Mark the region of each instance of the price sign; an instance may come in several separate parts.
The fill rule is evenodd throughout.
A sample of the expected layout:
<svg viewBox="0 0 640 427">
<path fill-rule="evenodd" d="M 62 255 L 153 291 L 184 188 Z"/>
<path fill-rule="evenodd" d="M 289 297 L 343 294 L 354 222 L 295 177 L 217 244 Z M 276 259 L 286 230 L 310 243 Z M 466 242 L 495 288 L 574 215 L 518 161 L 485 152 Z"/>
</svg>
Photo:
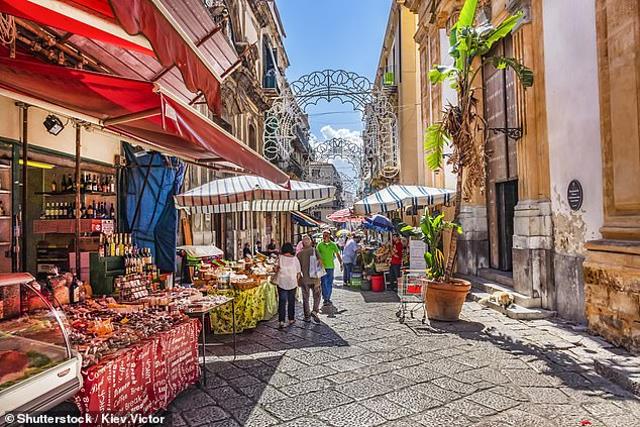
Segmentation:
<svg viewBox="0 0 640 427">
<path fill-rule="evenodd" d="M 109 235 L 113 234 L 114 230 L 114 220 L 92 220 L 91 225 L 91 232 L 97 232 Z"/>
<path fill-rule="evenodd" d="M 567 190 L 567 200 L 570 207 L 573 211 L 577 211 L 582 207 L 584 194 L 583 193 L 583 189 L 581 183 L 577 180 L 573 179 L 569 184 Z"/>
<path fill-rule="evenodd" d="M 410 260 L 410 270 L 426 270 L 426 262 L 424 258 L 424 254 L 426 250 L 426 245 L 423 241 L 419 240 L 410 240 L 409 244 Z"/>
</svg>

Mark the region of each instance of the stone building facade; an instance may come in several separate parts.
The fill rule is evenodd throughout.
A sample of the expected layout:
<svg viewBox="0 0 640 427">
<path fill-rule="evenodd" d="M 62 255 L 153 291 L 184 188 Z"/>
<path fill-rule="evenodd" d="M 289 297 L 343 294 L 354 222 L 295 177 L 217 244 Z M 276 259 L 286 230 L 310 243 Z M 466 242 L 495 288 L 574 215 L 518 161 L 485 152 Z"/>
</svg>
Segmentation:
<svg viewBox="0 0 640 427">
<path fill-rule="evenodd" d="M 209 9 L 235 47 L 241 60 L 224 81 L 222 89 L 223 109 L 221 118 L 217 119 L 210 114 L 205 104 L 198 104 L 202 111 L 255 151 L 262 153 L 264 149 L 263 139 L 265 112 L 270 108 L 273 98 L 277 97 L 286 81 L 283 77 L 289 62 L 283 42 L 286 35 L 275 2 L 266 2 L 258 0 L 243 0 L 237 1 L 215 0 L 210 2 Z M 247 213 L 205 214 L 192 216 L 191 223 L 194 244 L 205 244 L 214 243 L 225 251 L 227 257 L 234 258 L 239 254 L 243 243 L 249 241 L 252 233 L 255 241 L 267 241 L 274 238 L 281 243 L 292 235 L 291 220 L 284 214 L 277 213 L 269 214 L 256 212 L 251 223 Z M 184 183 L 187 189 L 227 175 L 205 167 L 191 166 Z M 293 177 L 300 177 L 295 171 L 289 170 Z M 250 223 L 254 224 L 253 230 L 248 229 Z M 304 144 L 300 148 L 304 152 Z"/>
<path fill-rule="evenodd" d="M 557 311 L 560 316 L 588 323 L 589 327 L 614 342 L 640 352 L 640 156 L 639 108 L 637 98 L 629 95 L 640 90 L 636 52 L 640 46 L 640 1 L 588 0 L 488 0 L 481 3 L 478 19 L 499 23 L 510 13 L 522 10 L 526 16 L 502 45 L 496 47 L 500 54 L 517 58 L 535 72 L 535 84 L 525 92 L 509 73 L 485 66 L 477 83 L 483 88 L 479 101 L 488 129 L 509 128 L 515 130 L 510 137 L 499 131 L 487 130 L 487 184 L 485 194 L 475 194 L 462 208 L 461 222 L 464 228 L 458 261 L 458 272 L 496 278 L 525 297 L 533 305 Z M 402 5 L 418 16 L 415 37 L 420 57 L 422 120 L 425 126 L 437 120 L 443 104 L 452 100 L 452 94 L 428 81 L 427 70 L 435 64 L 447 63 L 448 39 L 445 35 L 456 19 L 463 0 L 406 0 Z M 425 171 L 427 177 L 436 171 Z"/>
</svg>

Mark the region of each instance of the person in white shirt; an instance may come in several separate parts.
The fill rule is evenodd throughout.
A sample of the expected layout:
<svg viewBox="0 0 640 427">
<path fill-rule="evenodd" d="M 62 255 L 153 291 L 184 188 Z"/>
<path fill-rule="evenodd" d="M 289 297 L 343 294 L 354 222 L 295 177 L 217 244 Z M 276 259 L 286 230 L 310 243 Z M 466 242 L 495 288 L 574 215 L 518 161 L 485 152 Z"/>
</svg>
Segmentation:
<svg viewBox="0 0 640 427">
<path fill-rule="evenodd" d="M 287 317 L 290 326 L 295 323 L 295 300 L 296 292 L 301 276 L 301 266 L 299 261 L 295 254 L 295 249 L 291 243 L 285 243 L 282 247 L 277 266 L 277 281 L 279 301 L 279 306 L 278 310 L 279 318 L 279 328 L 284 328 L 285 324 L 285 317 Z"/>
</svg>

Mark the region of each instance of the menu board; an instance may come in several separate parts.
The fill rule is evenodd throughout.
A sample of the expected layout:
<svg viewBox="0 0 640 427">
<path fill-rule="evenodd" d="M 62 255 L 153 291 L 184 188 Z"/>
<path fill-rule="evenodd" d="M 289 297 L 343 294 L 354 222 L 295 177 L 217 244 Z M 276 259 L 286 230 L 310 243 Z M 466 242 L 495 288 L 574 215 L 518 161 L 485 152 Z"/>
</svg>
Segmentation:
<svg viewBox="0 0 640 427">
<path fill-rule="evenodd" d="M 427 270 L 426 262 L 424 258 L 424 254 L 426 251 L 426 244 L 421 240 L 410 240 L 409 244 L 410 264 L 410 270 Z"/>
</svg>

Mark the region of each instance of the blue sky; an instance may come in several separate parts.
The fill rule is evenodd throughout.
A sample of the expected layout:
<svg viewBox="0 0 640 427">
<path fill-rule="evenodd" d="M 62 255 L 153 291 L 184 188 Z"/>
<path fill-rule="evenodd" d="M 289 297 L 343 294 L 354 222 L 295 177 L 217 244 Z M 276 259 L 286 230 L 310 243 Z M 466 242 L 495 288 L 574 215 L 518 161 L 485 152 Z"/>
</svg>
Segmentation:
<svg viewBox="0 0 640 427">
<path fill-rule="evenodd" d="M 277 0 L 286 35 L 285 44 L 291 64 L 287 72 L 288 81 L 293 81 L 301 76 L 317 70 L 330 69 L 342 69 L 355 72 L 373 80 L 377 66 L 391 3 L 391 0 Z M 347 104 L 322 102 L 308 110 L 312 134 L 322 140 L 321 128 L 330 125 L 329 135 L 338 132 L 341 136 L 350 133 L 358 133 L 361 129 L 360 115 Z"/>
</svg>

